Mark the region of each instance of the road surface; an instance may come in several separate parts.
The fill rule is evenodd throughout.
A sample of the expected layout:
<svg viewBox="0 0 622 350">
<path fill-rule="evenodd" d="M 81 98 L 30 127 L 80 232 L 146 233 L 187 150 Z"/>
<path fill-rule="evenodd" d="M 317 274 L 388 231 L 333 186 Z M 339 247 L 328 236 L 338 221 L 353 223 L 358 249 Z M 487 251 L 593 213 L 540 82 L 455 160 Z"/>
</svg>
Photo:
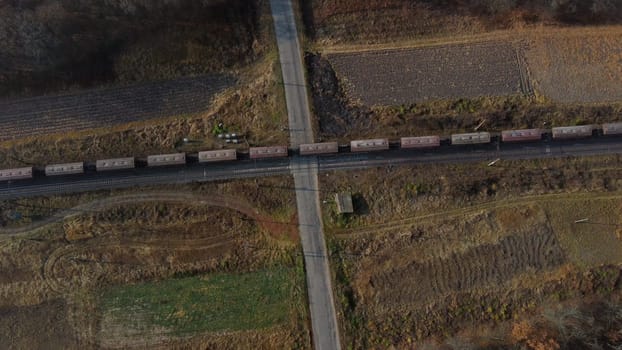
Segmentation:
<svg viewBox="0 0 622 350">
<path fill-rule="evenodd" d="M 319 204 L 318 166 L 316 157 L 293 157 L 291 163 L 291 168 L 295 182 L 298 215 L 299 219 L 299 228 L 304 256 L 313 345 L 316 350 L 336 350 L 341 349 L 330 273 Z M 291 147 L 296 148 L 301 144 L 314 142 L 313 133 L 302 57 L 291 0 L 270 0 L 275 29 L 287 106 Z"/>
</svg>

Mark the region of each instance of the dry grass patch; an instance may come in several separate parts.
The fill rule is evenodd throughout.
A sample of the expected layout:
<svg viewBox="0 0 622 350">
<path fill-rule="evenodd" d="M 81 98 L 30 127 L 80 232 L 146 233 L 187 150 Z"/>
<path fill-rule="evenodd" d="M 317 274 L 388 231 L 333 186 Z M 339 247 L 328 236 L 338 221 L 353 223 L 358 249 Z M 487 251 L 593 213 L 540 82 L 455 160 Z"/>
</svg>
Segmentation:
<svg viewBox="0 0 622 350">
<path fill-rule="evenodd" d="M 550 222 L 552 229 L 556 232 L 565 248 L 568 257 L 576 264 L 582 266 L 596 266 L 602 264 L 615 264 L 620 262 L 622 258 L 622 240 L 618 237 L 617 233 L 622 225 L 620 214 L 622 207 L 622 201 L 605 198 L 600 198 L 596 195 L 593 199 L 571 198 L 565 201 L 554 201 L 546 203 L 547 211 L 550 216 Z M 576 220 L 589 219 L 583 223 L 575 223 Z"/>
<path fill-rule="evenodd" d="M 533 38 L 530 42 L 526 55 L 527 60 L 531 74 L 537 88 L 541 94 L 555 101 L 566 103 L 601 103 L 620 102 L 622 95 L 622 41 L 622 32 L 619 27 L 606 27 L 593 33 L 577 31 L 553 36 L 542 36 Z"/>
<path fill-rule="evenodd" d="M 616 156 L 599 157 L 506 161 L 494 167 L 487 167 L 485 163 L 479 164 L 436 165 L 432 164 L 326 173 L 320 177 L 323 194 L 321 199 L 327 202 L 323 209 L 327 231 L 338 233 L 364 227 L 374 231 L 393 225 L 405 225 L 414 219 L 437 215 L 441 212 L 451 210 L 458 212 L 468 208 L 488 209 L 518 201 L 527 202 L 536 198 L 563 196 L 567 193 L 616 192 L 622 189 L 622 183 L 618 175 L 622 165 L 620 157 Z M 337 215 L 334 203 L 334 193 L 346 191 L 353 193 L 356 213 L 350 216 Z"/>
</svg>

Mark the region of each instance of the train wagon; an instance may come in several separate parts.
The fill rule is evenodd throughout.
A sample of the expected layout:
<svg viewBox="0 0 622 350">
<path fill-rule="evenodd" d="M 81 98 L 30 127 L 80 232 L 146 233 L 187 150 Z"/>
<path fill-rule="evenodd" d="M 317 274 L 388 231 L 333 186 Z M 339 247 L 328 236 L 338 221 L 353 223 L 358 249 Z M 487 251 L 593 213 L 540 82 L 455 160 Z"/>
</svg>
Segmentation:
<svg viewBox="0 0 622 350">
<path fill-rule="evenodd" d="M 455 134 L 451 135 L 451 141 L 452 145 L 460 145 L 479 144 L 483 144 L 490 143 L 491 139 L 491 136 L 489 132 L 479 132 L 475 133 Z"/>
<path fill-rule="evenodd" d="M 237 160 L 237 151 L 234 149 L 222 149 L 224 150 L 202 151 L 198 153 L 198 158 L 199 162 L 214 162 L 232 160 Z"/>
<path fill-rule="evenodd" d="M 186 153 L 175 153 L 173 154 L 151 155 L 147 157 L 147 162 L 148 166 L 157 166 L 178 165 L 182 165 L 186 163 Z"/>
<path fill-rule="evenodd" d="M 135 168 L 135 159 L 132 157 L 125 158 L 118 158 L 112 159 L 96 160 L 96 170 L 99 171 L 115 170 L 126 169 L 131 169 Z"/>
<path fill-rule="evenodd" d="M 26 179 L 33 179 L 33 167 L 24 167 L 20 168 L 0 170 L 0 181 L 8 181 Z"/>
<path fill-rule="evenodd" d="M 77 174 L 84 174 L 84 162 L 76 162 L 74 163 L 57 164 L 49 165 L 45 166 L 45 175 L 48 176 L 62 175 Z"/>
<path fill-rule="evenodd" d="M 285 146 L 268 146 L 266 147 L 251 147 L 249 150 L 250 158 L 253 159 L 269 158 L 288 157 L 288 148 Z"/>
<path fill-rule="evenodd" d="M 358 140 L 354 140 L 350 142 L 351 152 L 359 152 L 372 151 L 389 150 L 389 142 L 386 138 L 384 139 L 378 139 Z"/>
<path fill-rule="evenodd" d="M 421 137 L 402 137 L 400 140 L 400 147 L 405 149 L 408 148 L 431 148 L 440 146 L 440 136 L 423 136 Z"/>
<path fill-rule="evenodd" d="M 542 136 L 542 131 L 539 129 L 523 129 L 519 130 L 506 130 L 501 132 L 501 138 L 502 142 L 516 142 L 533 141 L 537 141 L 541 140 Z"/>
<path fill-rule="evenodd" d="M 329 154 L 332 153 L 338 153 L 338 142 L 325 142 L 323 143 L 301 144 L 299 148 L 300 155 Z"/>
<path fill-rule="evenodd" d="M 615 123 L 607 123 L 602 125 L 603 135 L 618 135 L 622 134 L 622 122 L 617 122 Z"/>
<path fill-rule="evenodd" d="M 593 126 L 591 125 L 585 125 L 581 126 L 556 127 L 552 128 L 552 135 L 553 139 L 569 139 L 590 137 L 592 136 Z"/>
</svg>

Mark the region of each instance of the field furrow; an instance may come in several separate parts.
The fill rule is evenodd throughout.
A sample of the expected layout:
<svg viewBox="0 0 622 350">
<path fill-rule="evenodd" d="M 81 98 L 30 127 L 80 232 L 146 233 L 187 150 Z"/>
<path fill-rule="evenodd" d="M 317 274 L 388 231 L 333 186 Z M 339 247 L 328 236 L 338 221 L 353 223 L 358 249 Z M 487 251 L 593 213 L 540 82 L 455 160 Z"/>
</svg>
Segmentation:
<svg viewBox="0 0 622 350">
<path fill-rule="evenodd" d="M 484 286 L 505 283 L 514 277 L 531 269 L 538 270 L 547 270 L 558 266 L 564 262 L 564 255 L 560 245 L 550 230 L 542 226 L 539 231 L 531 234 L 519 234 L 505 237 L 495 244 L 487 244 L 474 247 L 462 253 L 455 253 L 445 258 L 434 258 L 423 261 L 415 261 L 406 266 L 381 273 L 372 277 L 372 283 L 375 288 L 376 298 L 381 304 L 397 306 L 395 302 L 410 304 L 420 304 L 447 294 L 478 288 Z M 393 288 L 398 285 L 403 286 L 408 284 L 408 288 Z"/>
<path fill-rule="evenodd" d="M 0 141 L 44 134 L 91 129 L 162 117 L 197 113 L 208 109 L 214 96 L 234 84 L 234 79 L 228 76 L 214 75 L 124 87 L 95 90 L 73 94 L 0 101 Z"/>
<path fill-rule="evenodd" d="M 344 84 L 351 98 L 362 101 L 365 105 L 403 105 L 430 100 L 456 98 L 468 98 L 482 96 L 498 96 L 518 94 L 524 91 L 527 83 L 519 65 L 520 54 L 511 42 L 483 42 L 466 45 L 457 44 L 398 50 L 390 50 L 355 53 L 331 54 L 328 58 L 340 79 Z"/>
</svg>

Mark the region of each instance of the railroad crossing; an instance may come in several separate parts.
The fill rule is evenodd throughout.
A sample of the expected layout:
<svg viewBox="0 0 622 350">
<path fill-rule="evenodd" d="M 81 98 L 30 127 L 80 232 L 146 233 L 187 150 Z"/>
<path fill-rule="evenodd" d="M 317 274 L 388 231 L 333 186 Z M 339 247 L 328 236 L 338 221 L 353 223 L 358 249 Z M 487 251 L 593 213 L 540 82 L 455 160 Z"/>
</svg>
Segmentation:
<svg viewBox="0 0 622 350">
<path fill-rule="evenodd" d="M 300 234 L 304 255 L 313 345 L 316 350 L 336 350 L 341 349 L 327 251 L 323 231 L 320 207 L 318 177 L 318 157 L 293 157 L 290 165 L 295 184 Z M 289 124 L 290 142 L 292 148 L 296 148 L 301 144 L 313 143 L 313 132 L 304 72 L 304 68 L 293 9 L 290 0 L 270 0 L 275 29 L 286 99 Z"/>
</svg>

